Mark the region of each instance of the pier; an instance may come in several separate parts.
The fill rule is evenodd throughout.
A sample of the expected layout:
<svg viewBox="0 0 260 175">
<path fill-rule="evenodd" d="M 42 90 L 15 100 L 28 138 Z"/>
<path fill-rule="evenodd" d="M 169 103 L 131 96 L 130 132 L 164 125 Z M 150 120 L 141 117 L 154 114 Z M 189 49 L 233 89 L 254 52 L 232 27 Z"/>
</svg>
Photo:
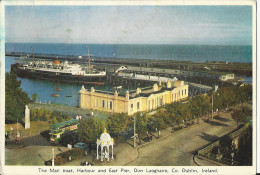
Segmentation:
<svg viewBox="0 0 260 175">
<path fill-rule="evenodd" d="M 198 62 L 185 61 L 165 60 L 145 59 L 127 58 L 105 57 L 101 57 L 91 56 L 91 60 L 96 64 L 97 63 L 114 64 L 135 66 L 139 67 L 154 68 L 176 69 L 180 70 L 195 71 L 210 71 L 231 72 L 237 74 L 245 75 L 249 76 L 252 75 L 252 63 L 244 63 L 232 62 L 216 61 L 200 63 Z M 6 56 L 19 57 L 35 58 L 42 59 L 49 59 L 53 60 L 57 59 L 64 60 L 81 63 L 86 63 L 88 58 L 85 56 L 65 55 L 43 54 L 36 53 L 32 54 L 33 53 L 10 52 L 5 53 Z"/>
</svg>

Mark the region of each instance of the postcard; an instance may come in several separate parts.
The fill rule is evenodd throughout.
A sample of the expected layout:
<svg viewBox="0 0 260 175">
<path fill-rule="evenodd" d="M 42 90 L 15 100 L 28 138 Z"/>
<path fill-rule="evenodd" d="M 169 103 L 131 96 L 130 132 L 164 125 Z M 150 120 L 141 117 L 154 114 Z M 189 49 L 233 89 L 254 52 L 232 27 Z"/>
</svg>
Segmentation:
<svg viewBox="0 0 260 175">
<path fill-rule="evenodd" d="M 0 174 L 8 175 L 19 174 L 181 174 L 256 174 L 256 2 L 252 0 L 230 1 L 43 1 L 1 1 L 1 53 L 0 65 L 1 75 L 1 100 L 0 104 L 1 112 L 1 161 Z"/>
</svg>

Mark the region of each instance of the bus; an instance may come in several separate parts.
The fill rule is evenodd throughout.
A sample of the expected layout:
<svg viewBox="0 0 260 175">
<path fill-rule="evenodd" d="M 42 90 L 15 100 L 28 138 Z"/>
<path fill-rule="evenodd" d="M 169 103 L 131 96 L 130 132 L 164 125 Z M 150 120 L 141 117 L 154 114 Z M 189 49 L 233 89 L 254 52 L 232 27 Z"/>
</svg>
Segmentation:
<svg viewBox="0 0 260 175">
<path fill-rule="evenodd" d="M 50 140 L 51 143 L 58 143 L 62 134 L 67 131 L 72 131 L 77 129 L 78 128 L 79 120 L 75 119 L 73 119 L 59 123 L 51 125 L 49 130 Z"/>
</svg>

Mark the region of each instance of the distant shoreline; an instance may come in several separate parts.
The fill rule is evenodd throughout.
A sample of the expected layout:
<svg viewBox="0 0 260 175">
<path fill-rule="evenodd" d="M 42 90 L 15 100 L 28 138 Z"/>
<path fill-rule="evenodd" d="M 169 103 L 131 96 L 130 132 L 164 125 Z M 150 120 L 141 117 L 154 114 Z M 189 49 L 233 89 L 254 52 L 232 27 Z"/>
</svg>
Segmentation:
<svg viewBox="0 0 260 175">
<path fill-rule="evenodd" d="M 237 44 L 239 45 L 233 44 L 174 44 L 174 43 L 172 44 L 168 43 L 170 44 L 156 43 L 158 44 L 154 43 L 153 44 L 149 43 L 142 43 L 138 44 L 124 43 L 114 43 L 116 44 L 112 43 L 46 43 L 48 42 L 44 43 L 32 43 L 28 42 L 30 43 L 14 42 L 7 42 L 4 44 L 67 44 L 84 45 L 174 45 L 179 46 L 177 45 L 182 46 L 251 46 L 252 48 L 252 45 L 241 45 Z"/>
</svg>

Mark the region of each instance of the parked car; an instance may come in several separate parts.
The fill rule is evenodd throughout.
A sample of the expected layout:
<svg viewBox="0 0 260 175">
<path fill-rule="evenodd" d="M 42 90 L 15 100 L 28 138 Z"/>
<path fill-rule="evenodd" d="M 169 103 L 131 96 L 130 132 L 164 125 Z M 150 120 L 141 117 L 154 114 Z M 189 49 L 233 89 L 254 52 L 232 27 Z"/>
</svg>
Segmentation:
<svg viewBox="0 0 260 175">
<path fill-rule="evenodd" d="M 85 161 L 87 162 L 81 162 L 80 165 L 83 166 L 93 166 L 93 164 L 89 162 Z"/>
<path fill-rule="evenodd" d="M 84 143 L 80 142 L 79 142 L 75 144 L 74 147 L 75 148 L 83 149 L 87 149 L 88 147 L 88 145 Z"/>
</svg>

